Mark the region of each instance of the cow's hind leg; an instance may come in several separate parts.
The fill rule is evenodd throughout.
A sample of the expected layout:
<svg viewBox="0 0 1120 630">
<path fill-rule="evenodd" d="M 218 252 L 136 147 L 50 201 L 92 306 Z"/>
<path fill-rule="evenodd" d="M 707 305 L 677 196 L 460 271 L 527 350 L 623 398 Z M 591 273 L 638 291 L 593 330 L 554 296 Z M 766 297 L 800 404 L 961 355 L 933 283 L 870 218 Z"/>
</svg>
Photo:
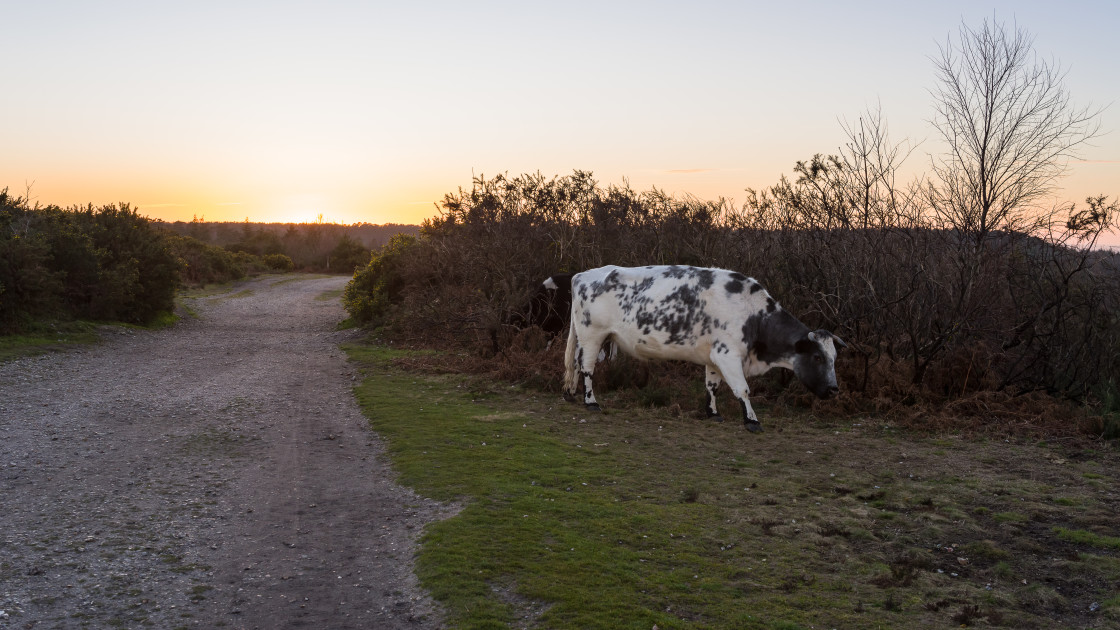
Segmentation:
<svg viewBox="0 0 1120 630">
<path fill-rule="evenodd" d="M 706 414 L 707 418 L 717 422 L 723 422 L 723 417 L 717 412 L 716 401 L 716 392 L 722 381 L 722 376 L 718 369 L 715 365 L 709 363 L 706 367 L 706 377 L 705 381 L 706 397 Z"/>
<path fill-rule="evenodd" d="M 593 390 L 593 375 L 598 358 L 599 350 L 605 341 L 606 335 L 598 337 L 583 339 L 577 352 L 577 362 L 584 387 L 584 403 L 589 411 L 602 411 L 596 399 Z"/>
<path fill-rule="evenodd" d="M 711 359 L 736 397 L 740 401 L 743 412 L 745 428 L 751 432 L 761 432 L 762 428 L 757 416 L 749 401 L 749 390 L 741 363 L 729 354 L 713 354 Z"/>
</svg>

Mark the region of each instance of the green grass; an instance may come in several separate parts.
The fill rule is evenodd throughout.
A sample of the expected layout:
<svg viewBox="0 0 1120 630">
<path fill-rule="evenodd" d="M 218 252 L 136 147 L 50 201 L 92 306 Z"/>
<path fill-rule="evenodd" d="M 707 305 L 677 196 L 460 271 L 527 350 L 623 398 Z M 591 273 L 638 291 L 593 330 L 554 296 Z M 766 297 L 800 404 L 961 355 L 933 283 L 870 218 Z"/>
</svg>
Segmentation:
<svg viewBox="0 0 1120 630">
<path fill-rule="evenodd" d="M 309 274 L 299 273 L 293 274 L 290 272 L 269 283 L 269 287 L 272 287 L 308 279 L 330 277 L 328 275 L 320 274 Z"/>
<path fill-rule="evenodd" d="M 194 307 L 192 302 L 188 299 L 176 298 L 176 312 L 182 312 L 185 317 L 192 319 L 199 319 L 199 313 Z"/>
<path fill-rule="evenodd" d="M 1027 516 L 1017 512 L 1001 512 L 994 515 L 993 518 L 997 523 L 1026 523 L 1029 519 Z"/>
<path fill-rule="evenodd" d="M 27 332 L 14 335 L 0 335 L 0 363 L 24 357 L 69 350 L 79 346 L 95 344 L 101 340 L 99 329 L 104 326 L 109 326 L 139 330 L 156 330 L 173 326 L 179 321 L 180 317 L 173 312 L 160 312 L 152 322 L 143 326 L 120 322 L 64 321 L 46 321 L 33 324 Z"/>
<path fill-rule="evenodd" d="M 213 301 L 218 301 L 230 299 L 235 299 L 249 297 L 255 294 L 254 290 L 250 289 L 244 289 L 238 292 L 226 295 L 218 296 L 210 299 Z"/>
<path fill-rule="evenodd" d="M 1056 447 L 954 439 L 948 452 L 944 439 L 905 434 L 864 418 L 826 421 L 796 411 L 785 415 L 761 405 L 766 433 L 749 435 L 738 422 L 711 423 L 660 407 L 640 408 L 626 391 L 606 391 L 603 414 L 590 414 L 553 396 L 471 376 L 412 373 L 394 363 L 403 353 L 356 344 L 346 349 L 368 374 L 355 392 L 373 427 L 383 438 L 401 482 L 427 496 L 463 506 L 458 515 L 425 528 L 416 565 L 421 582 L 446 609 L 450 628 L 546 627 L 551 628 L 942 628 L 987 617 L 1010 627 L 1088 626 L 1088 603 L 1108 599 L 1116 564 L 1094 556 L 1054 563 L 1055 548 L 1068 544 L 1056 527 L 1108 527 L 1116 517 L 1097 489 L 1085 486 L 1082 475 L 1089 467 L 1119 484 L 1116 449 L 1102 448 L 1093 463 L 1054 465 L 1043 455 Z M 1082 576 L 1078 588 L 1063 586 L 1060 598 L 1033 587 L 1043 580 L 1059 585 L 1073 573 Z M 1057 486 L 1080 508 L 1074 516 L 1046 499 Z"/>
<path fill-rule="evenodd" d="M 155 319 L 151 322 L 143 326 L 126 325 L 138 329 L 144 329 L 155 330 L 169 328 L 179 322 L 180 317 L 173 312 L 163 311 L 156 315 Z"/>
<path fill-rule="evenodd" d="M 71 321 L 46 321 L 33 324 L 27 332 L 14 335 L 0 335 L 0 362 L 8 361 L 23 357 L 69 350 L 79 346 L 95 344 L 101 340 L 99 329 L 105 326 L 139 330 L 156 330 L 174 326 L 181 317 L 172 312 L 160 312 L 154 320 L 146 325 L 139 325 L 121 322 L 98 322 L 81 320 Z"/>
<path fill-rule="evenodd" d="M 1059 527 L 1055 527 L 1054 531 L 1060 539 L 1076 544 L 1086 545 L 1102 549 L 1120 550 L 1120 537 L 1103 535 L 1083 530 L 1075 530 Z"/>
<path fill-rule="evenodd" d="M 198 299 L 209 299 L 213 301 L 221 301 L 253 296 L 255 292 L 251 289 L 243 289 L 235 293 L 233 291 L 246 280 L 239 280 L 229 282 L 181 289 L 177 297 L 189 300 Z M 293 281 L 300 278 L 291 278 L 272 283 L 272 285 Z"/>
<path fill-rule="evenodd" d="M 315 297 L 315 301 L 332 301 L 340 299 L 344 290 L 343 288 L 324 291 Z"/>
<path fill-rule="evenodd" d="M 0 361 L 7 361 L 22 357 L 67 349 L 79 345 L 93 344 L 99 341 L 96 323 L 78 321 L 76 322 L 48 323 L 38 325 L 25 334 L 0 336 Z"/>
</svg>

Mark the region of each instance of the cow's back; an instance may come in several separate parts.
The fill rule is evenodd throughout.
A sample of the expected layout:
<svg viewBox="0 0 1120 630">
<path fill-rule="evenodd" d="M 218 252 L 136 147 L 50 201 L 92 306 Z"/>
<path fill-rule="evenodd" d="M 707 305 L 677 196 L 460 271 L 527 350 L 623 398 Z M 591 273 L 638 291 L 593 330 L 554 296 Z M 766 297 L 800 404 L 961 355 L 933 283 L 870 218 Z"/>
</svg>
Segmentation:
<svg viewBox="0 0 1120 630">
<path fill-rule="evenodd" d="M 751 309 L 750 302 L 765 298 L 764 293 L 754 296 L 758 284 L 741 274 L 725 270 L 679 266 L 655 266 L 631 268 L 609 266 L 583 272 L 573 277 L 573 297 L 572 324 L 581 328 L 581 335 L 594 339 L 610 337 L 625 351 L 640 358 L 678 359 L 704 363 L 714 343 L 732 343 L 741 336 L 742 320 Z"/>
</svg>

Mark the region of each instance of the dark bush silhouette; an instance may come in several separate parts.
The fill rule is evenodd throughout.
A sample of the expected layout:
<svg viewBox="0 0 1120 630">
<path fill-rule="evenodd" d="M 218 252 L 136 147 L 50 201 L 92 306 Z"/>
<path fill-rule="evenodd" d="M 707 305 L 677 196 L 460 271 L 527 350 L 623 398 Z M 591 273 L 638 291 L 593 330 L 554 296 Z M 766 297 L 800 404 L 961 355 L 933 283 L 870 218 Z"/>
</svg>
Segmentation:
<svg viewBox="0 0 1120 630">
<path fill-rule="evenodd" d="M 223 248 L 207 244 L 192 237 L 186 236 L 170 235 L 169 240 L 172 250 L 180 262 L 183 283 L 192 286 L 203 286 L 207 284 L 227 282 L 245 277 L 246 270 L 235 254 Z"/>
<path fill-rule="evenodd" d="M 22 200 L 11 197 L 6 190 L 0 192 L 0 335 L 19 331 L 36 319 L 59 314 L 64 308 L 64 285 L 59 273 L 49 268 L 52 257 L 51 246 L 45 234 L 30 229 L 31 219 L 24 210 Z"/>
<path fill-rule="evenodd" d="M 328 270 L 336 270 L 348 272 L 352 272 L 369 262 L 371 251 L 345 233 L 339 240 L 336 246 L 331 250 L 327 264 Z"/>
<path fill-rule="evenodd" d="M 412 236 L 401 234 L 392 238 L 389 243 L 373 254 L 365 266 L 356 270 L 354 276 L 344 291 L 343 302 L 351 318 L 358 324 L 365 325 L 382 323 L 391 304 L 400 300 L 405 280 L 404 260 L 411 248 L 415 246 L 417 240 Z"/>
<path fill-rule="evenodd" d="M 267 254 L 262 257 L 263 262 L 269 269 L 284 272 L 294 270 L 294 263 L 287 255 L 275 253 L 277 254 Z"/>
<path fill-rule="evenodd" d="M 0 333 L 17 332 L 37 319 L 48 317 L 73 318 L 148 323 L 160 313 L 171 310 L 180 280 L 180 262 L 173 252 L 167 234 L 126 204 L 79 207 L 64 210 L 55 206 L 29 208 L 23 199 L 10 197 L 5 189 L 0 195 Z"/>
</svg>

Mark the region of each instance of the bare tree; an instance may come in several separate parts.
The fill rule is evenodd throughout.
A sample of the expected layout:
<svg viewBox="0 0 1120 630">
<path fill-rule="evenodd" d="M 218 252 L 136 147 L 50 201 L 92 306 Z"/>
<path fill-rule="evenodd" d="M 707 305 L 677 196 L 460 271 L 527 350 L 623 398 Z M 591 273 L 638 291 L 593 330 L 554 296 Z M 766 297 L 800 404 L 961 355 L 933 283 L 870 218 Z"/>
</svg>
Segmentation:
<svg viewBox="0 0 1120 630">
<path fill-rule="evenodd" d="M 962 24 L 956 41 L 947 41 L 935 63 L 939 85 L 933 92 L 936 114 L 932 122 L 947 145 L 947 153 L 933 160 L 933 171 L 940 183 L 930 187 L 932 206 L 944 222 L 979 242 L 996 230 L 1030 231 L 1039 213 L 1035 204 L 1051 192 L 1058 178 L 1065 172 L 1068 160 L 1099 131 L 1098 110 L 1074 106 L 1062 84 L 1066 73 L 1056 62 L 1039 60 L 1033 49 L 1033 38 L 1021 29 L 986 20 L 977 31 Z"/>
<path fill-rule="evenodd" d="M 1063 85 L 1065 71 L 1055 62 L 1038 59 L 1030 35 L 1016 26 L 985 20 L 978 30 L 962 24 L 955 40 L 949 38 L 934 61 L 939 86 L 932 91 L 936 112 L 931 122 L 945 143 L 946 152 L 932 159 L 932 176 L 926 188 L 933 215 L 952 238 L 948 244 L 954 273 L 946 287 L 947 309 L 934 323 L 924 354 L 930 360 L 955 343 L 1003 335 L 1008 331 L 988 330 L 999 325 L 998 302 L 991 297 L 1006 289 L 1006 281 L 1000 278 L 1000 268 L 1017 236 L 1038 233 L 1054 222 L 1060 205 L 1043 206 L 1073 156 L 1099 132 L 1098 110 L 1074 105 Z"/>
<path fill-rule="evenodd" d="M 841 125 L 848 140 L 841 150 L 840 158 L 843 163 L 846 180 L 845 188 L 850 199 L 849 204 L 853 211 L 851 227 L 861 228 L 880 227 L 896 227 L 908 223 L 915 224 L 918 218 L 908 212 L 911 203 L 904 188 L 899 187 L 896 180 L 899 169 L 914 149 L 909 140 L 897 143 L 891 141 L 880 106 L 867 109 L 854 124 L 843 120 Z"/>
</svg>

